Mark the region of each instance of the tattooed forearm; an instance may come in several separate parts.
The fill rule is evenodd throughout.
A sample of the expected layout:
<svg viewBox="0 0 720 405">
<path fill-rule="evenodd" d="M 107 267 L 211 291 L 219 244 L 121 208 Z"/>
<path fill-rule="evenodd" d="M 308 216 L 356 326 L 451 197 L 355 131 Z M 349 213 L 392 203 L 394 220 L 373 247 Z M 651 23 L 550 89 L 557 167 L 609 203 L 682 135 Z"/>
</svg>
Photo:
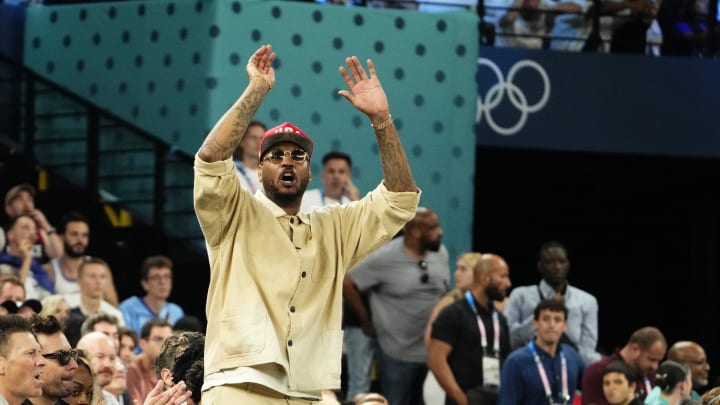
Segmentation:
<svg viewBox="0 0 720 405">
<path fill-rule="evenodd" d="M 198 152 L 198 156 L 203 160 L 207 162 L 211 162 L 228 159 L 242 140 L 249 124 L 264 98 L 267 93 L 267 87 L 263 83 L 256 81 L 250 81 L 249 85 L 240 97 L 222 117 L 208 135 Z"/>
<path fill-rule="evenodd" d="M 414 179 L 404 150 L 401 143 L 397 132 L 394 126 L 391 125 L 381 130 L 376 130 L 376 135 L 383 169 L 385 186 L 391 191 L 399 192 L 402 191 L 416 191 L 417 187 Z"/>
</svg>

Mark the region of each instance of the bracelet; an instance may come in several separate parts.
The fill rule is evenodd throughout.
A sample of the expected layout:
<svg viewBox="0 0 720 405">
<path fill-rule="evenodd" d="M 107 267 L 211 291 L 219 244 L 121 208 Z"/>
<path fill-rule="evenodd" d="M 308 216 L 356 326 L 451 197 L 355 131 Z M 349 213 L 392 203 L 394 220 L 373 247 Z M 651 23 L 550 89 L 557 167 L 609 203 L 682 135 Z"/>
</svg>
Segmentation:
<svg viewBox="0 0 720 405">
<path fill-rule="evenodd" d="M 385 129 L 388 127 L 393 124 L 392 114 L 389 114 L 388 118 L 384 121 L 376 125 L 371 120 L 371 126 L 377 131 Z"/>
<path fill-rule="evenodd" d="M 250 78 L 259 78 L 267 84 L 269 88 L 268 93 L 271 92 L 273 86 L 272 86 L 271 82 L 264 77 L 260 75 L 255 75 Z"/>
<path fill-rule="evenodd" d="M 49 235 L 51 235 L 56 233 L 56 229 L 53 227 L 49 228 L 51 229 L 46 230 L 46 233 Z"/>
</svg>

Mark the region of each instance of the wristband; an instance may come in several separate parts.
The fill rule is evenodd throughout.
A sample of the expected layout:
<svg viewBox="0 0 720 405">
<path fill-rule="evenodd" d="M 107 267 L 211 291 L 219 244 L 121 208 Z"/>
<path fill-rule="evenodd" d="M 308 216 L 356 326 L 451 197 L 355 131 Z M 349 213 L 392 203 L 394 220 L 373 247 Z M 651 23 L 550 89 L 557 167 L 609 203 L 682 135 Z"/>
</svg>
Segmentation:
<svg viewBox="0 0 720 405">
<path fill-rule="evenodd" d="M 374 124 L 371 120 L 371 125 L 376 131 L 385 129 L 386 128 L 393 124 L 392 114 L 389 114 L 388 118 L 384 121 L 378 124 Z"/>
<path fill-rule="evenodd" d="M 255 75 L 251 77 L 254 78 L 259 78 L 267 84 L 269 88 L 268 93 L 271 92 L 273 86 L 272 86 L 271 82 L 264 77 L 259 75 Z"/>
</svg>

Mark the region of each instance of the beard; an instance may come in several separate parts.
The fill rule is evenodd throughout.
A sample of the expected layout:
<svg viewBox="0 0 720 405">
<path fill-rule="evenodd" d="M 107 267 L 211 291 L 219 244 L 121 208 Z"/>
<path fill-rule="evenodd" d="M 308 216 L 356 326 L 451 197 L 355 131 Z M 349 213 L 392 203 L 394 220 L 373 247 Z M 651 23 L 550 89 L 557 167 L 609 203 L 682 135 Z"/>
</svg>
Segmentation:
<svg viewBox="0 0 720 405">
<path fill-rule="evenodd" d="M 63 242 L 64 246 L 64 254 L 71 258 L 78 258 L 84 256 L 86 248 L 84 248 L 79 252 L 78 252 L 70 245 L 66 242 Z"/>
<path fill-rule="evenodd" d="M 441 239 L 433 240 L 423 239 L 423 244 L 427 250 L 434 252 L 438 252 L 440 250 L 441 244 L 442 243 Z"/>
<path fill-rule="evenodd" d="M 283 192 L 279 190 L 271 180 L 263 181 L 263 186 L 265 193 L 268 198 L 279 206 L 283 208 L 295 205 L 295 204 L 299 203 L 309 183 L 309 178 L 298 179 L 298 187 L 296 192 Z"/>
<path fill-rule="evenodd" d="M 486 294 L 491 300 L 496 301 L 502 301 L 505 297 L 505 293 L 497 288 L 497 286 L 493 285 L 488 285 L 485 289 Z"/>
<path fill-rule="evenodd" d="M 63 398 L 68 396 L 73 393 L 73 385 L 72 380 L 63 380 L 58 384 L 53 384 L 49 386 L 43 386 L 43 395 L 54 398 Z"/>
</svg>

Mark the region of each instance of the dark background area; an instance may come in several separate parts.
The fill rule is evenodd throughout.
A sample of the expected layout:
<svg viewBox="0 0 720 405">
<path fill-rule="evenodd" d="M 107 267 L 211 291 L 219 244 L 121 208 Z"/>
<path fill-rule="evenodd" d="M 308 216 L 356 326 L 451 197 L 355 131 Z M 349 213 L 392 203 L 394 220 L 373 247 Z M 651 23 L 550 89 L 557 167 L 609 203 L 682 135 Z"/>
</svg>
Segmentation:
<svg viewBox="0 0 720 405">
<path fill-rule="evenodd" d="M 478 147 L 477 152 L 473 248 L 478 251 L 498 253 L 508 261 L 513 286 L 536 284 L 540 279 L 536 266 L 538 247 L 546 240 L 559 240 L 567 246 L 571 262 L 570 283 L 595 295 L 599 303 L 599 351 L 608 352 L 623 345 L 634 330 L 649 325 L 660 327 L 670 344 L 680 340 L 695 340 L 705 348 L 711 365 L 711 384 L 720 370 L 716 297 L 718 261 L 718 246 L 720 161 L 670 157 L 653 157 L 497 149 Z"/>
</svg>

